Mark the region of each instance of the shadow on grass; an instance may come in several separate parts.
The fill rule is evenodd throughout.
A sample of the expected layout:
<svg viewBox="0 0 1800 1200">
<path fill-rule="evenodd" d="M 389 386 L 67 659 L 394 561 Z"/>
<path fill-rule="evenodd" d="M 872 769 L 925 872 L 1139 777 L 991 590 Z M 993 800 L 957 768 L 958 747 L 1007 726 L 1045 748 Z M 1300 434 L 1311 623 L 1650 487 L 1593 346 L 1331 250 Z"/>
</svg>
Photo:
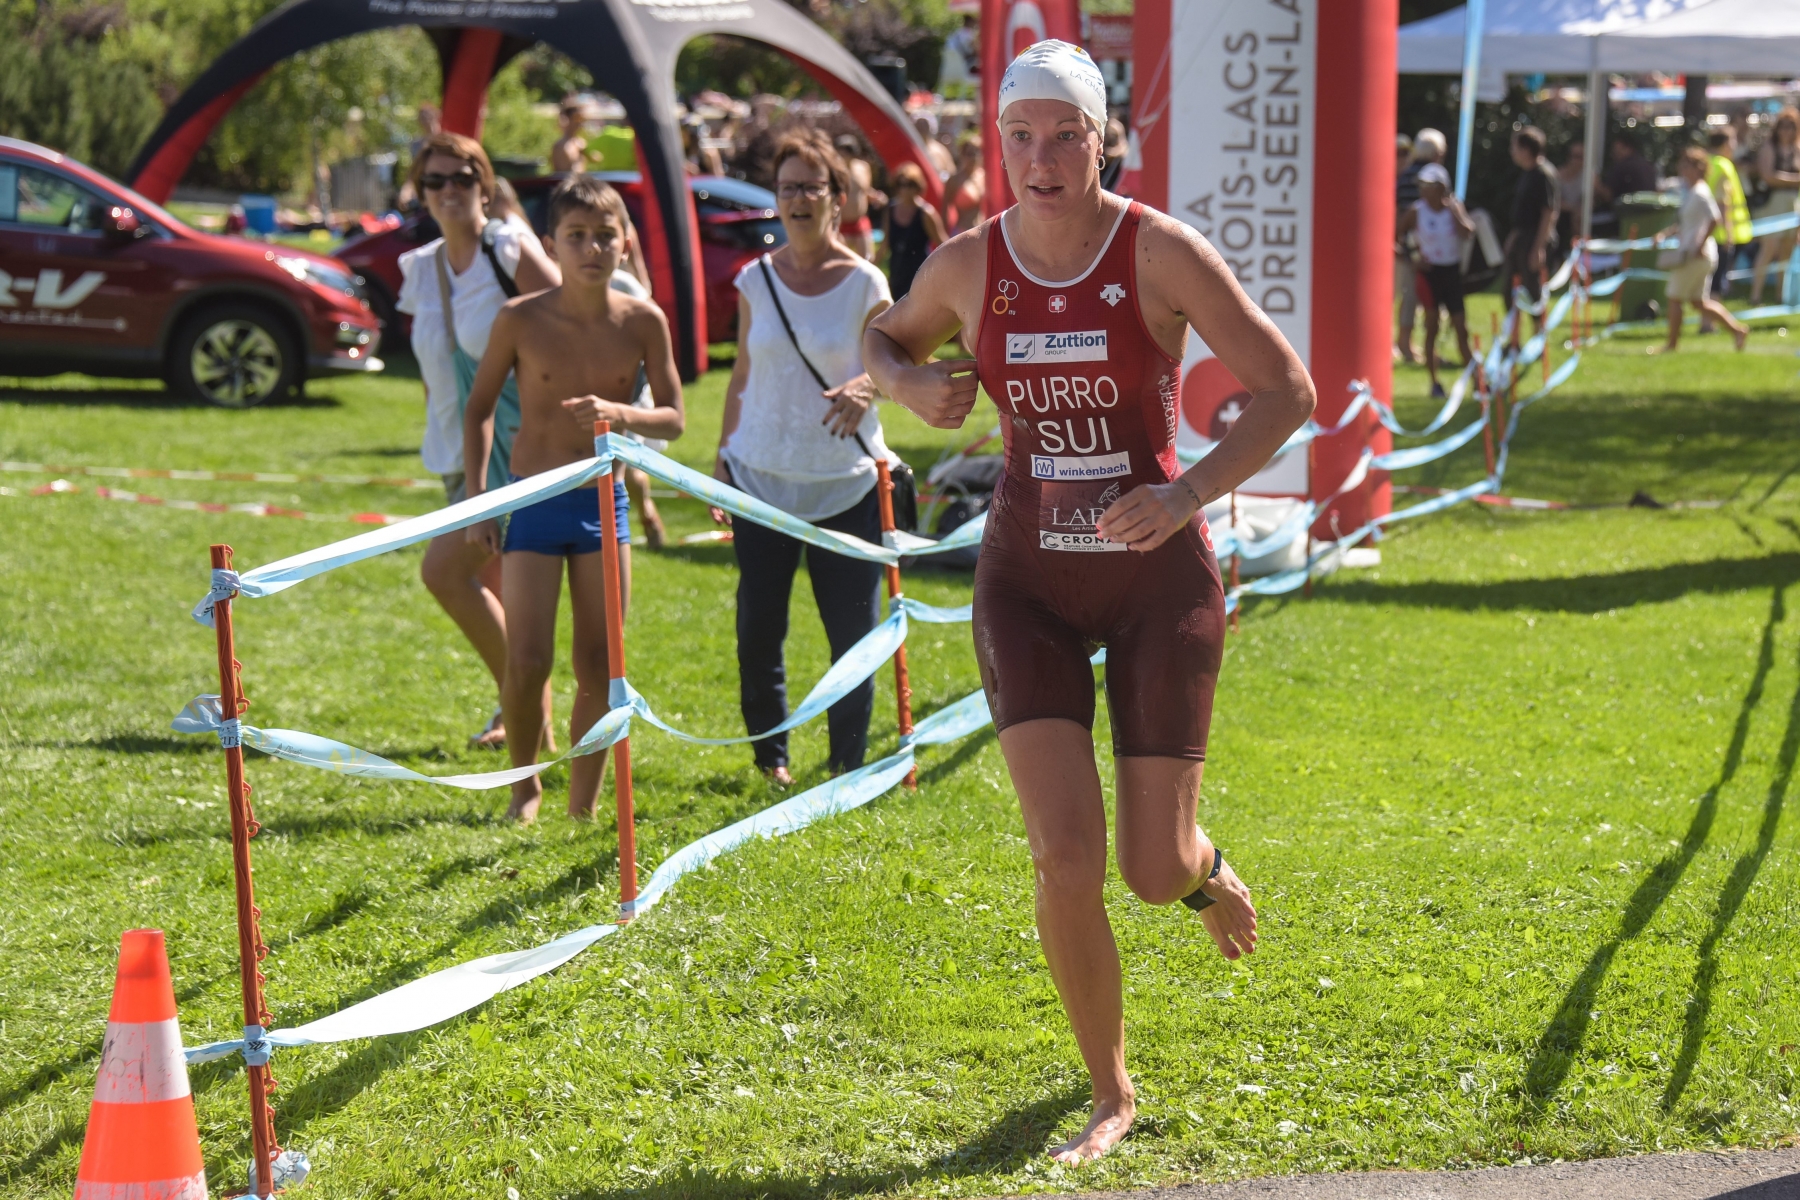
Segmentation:
<svg viewBox="0 0 1800 1200">
<path fill-rule="evenodd" d="M 1692 593 L 1717 594 L 1774 587 L 1782 590 L 1800 579 L 1800 553 L 1785 552 L 1750 558 L 1733 558 L 1584 576 L 1497 581 L 1486 583 L 1426 582 L 1399 585 L 1368 579 L 1323 584 L 1321 595 L 1335 601 L 1386 606 L 1440 608 L 1468 611 L 1525 609 L 1551 612 L 1592 613 L 1673 600 Z"/>
<path fill-rule="evenodd" d="M 1681 1046 L 1662 1100 L 1664 1112 L 1672 1110 L 1687 1087 L 1704 1038 L 1719 968 L 1717 955 L 1719 944 L 1738 912 L 1770 852 L 1800 751 L 1800 689 L 1790 703 L 1786 729 L 1777 757 L 1776 768 L 1764 802 L 1762 818 L 1755 846 L 1736 860 L 1720 892 L 1711 927 L 1700 944 L 1698 961 L 1686 1013 Z"/>
<path fill-rule="evenodd" d="M 1753 714 L 1760 704 L 1773 665 L 1776 629 L 1785 619 L 1785 584 L 1774 591 L 1753 675 L 1740 709 L 1717 780 L 1702 794 L 1688 830 L 1678 846 L 1652 867 L 1625 904 L 1619 927 L 1610 940 L 1596 949 L 1564 997 L 1542 1035 L 1524 1072 L 1522 1118 L 1529 1123 L 1541 1118 L 1567 1076 L 1587 1035 L 1594 1004 L 1617 952 L 1646 928 L 1710 834 L 1717 812 L 1718 797 L 1739 771 Z M 1763 843 L 1739 864 L 1755 860 L 1734 899 L 1729 881 L 1708 943 L 1703 947 L 1701 968 L 1710 999 L 1711 978 L 1706 959 L 1729 921 L 1766 853 L 1800 746 L 1800 693 L 1798 689 L 1791 703 L 1780 763 L 1765 814 Z M 1666 1106 L 1677 1093 L 1676 1080 L 1687 1081 L 1680 1063 L 1691 1067 L 1706 1014 L 1690 1007 L 1683 1053 L 1664 1099 Z"/>
<path fill-rule="evenodd" d="M 642 1187 L 600 1188 L 571 1193 L 570 1200 L 646 1200 L 702 1198 L 706 1200 L 737 1200 L 741 1198 L 804 1198 L 893 1193 L 915 1194 L 931 1181 L 994 1173 L 1011 1174 L 1045 1153 L 1050 1136 L 1068 1115 L 1085 1110 L 1090 1102 L 1089 1090 L 1083 1085 L 1007 1111 L 969 1141 L 927 1163 L 872 1167 L 864 1171 L 813 1176 L 742 1175 L 719 1172 L 685 1170 L 674 1176 Z"/>
</svg>

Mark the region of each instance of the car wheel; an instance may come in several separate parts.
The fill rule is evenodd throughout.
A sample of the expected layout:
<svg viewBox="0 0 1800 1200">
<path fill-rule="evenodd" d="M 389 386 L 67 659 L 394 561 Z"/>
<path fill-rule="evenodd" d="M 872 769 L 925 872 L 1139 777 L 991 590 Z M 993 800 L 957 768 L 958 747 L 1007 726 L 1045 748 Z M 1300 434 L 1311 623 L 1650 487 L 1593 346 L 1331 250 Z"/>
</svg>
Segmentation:
<svg viewBox="0 0 1800 1200">
<path fill-rule="evenodd" d="M 184 397 L 227 408 L 248 408 L 275 396 L 285 396 L 301 379 L 301 361 L 295 342 L 285 323 L 263 308 L 244 305 L 221 305 L 202 310 L 186 320 L 174 342 L 168 366 L 168 379 L 172 389 Z"/>
</svg>

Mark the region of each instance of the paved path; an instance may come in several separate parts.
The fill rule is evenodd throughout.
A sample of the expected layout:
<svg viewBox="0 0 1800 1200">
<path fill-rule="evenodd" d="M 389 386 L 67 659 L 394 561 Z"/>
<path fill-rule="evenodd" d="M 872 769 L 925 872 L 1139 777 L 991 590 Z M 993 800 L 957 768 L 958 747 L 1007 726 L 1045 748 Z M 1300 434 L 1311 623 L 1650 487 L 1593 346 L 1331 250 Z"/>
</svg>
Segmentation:
<svg viewBox="0 0 1800 1200">
<path fill-rule="evenodd" d="M 1082 1200 L 1800 1200 L 1800 1149 L 1761 1152 L 1655 1154 L 1563 1164 L 1453 1172 L 1373 1172 L 1261 1178 L 1221 1184 L 1198 1184 L 1107 1193 L 1082 1193 Z"/>
</svg>

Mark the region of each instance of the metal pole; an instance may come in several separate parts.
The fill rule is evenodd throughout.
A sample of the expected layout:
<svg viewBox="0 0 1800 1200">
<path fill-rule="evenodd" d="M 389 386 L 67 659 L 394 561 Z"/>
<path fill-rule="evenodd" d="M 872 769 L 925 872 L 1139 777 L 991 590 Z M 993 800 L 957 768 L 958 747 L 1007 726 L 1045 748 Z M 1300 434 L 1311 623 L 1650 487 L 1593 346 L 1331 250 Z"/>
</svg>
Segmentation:
<svg viewBox="0 0 1800 1200">
<path fill-rule="evenodd" d="M 1474 128 L 1476 96 L 1482 40 L 1485 21 L 1485 0 L 1467 0 L 1464 12 L 1465 30 L 1459 113 L 1455 184 L 1457 199 L 1466 201 L 1470 161 Z"/>
<path fill-rule="evenodd" d="M 910 689 L 905 647 L 902 643 L 896 650 L 894 660 L 898 732 L 902 739 L 909 737 L 914 729 L 910 706 Z M 877 458 L 878 482 L 878 498 L 881 526 L 885 534 L 895 531 L 892 496 L 893 487 L 889 465 L 884 459 Z M 898 563 L 887 565 L 885 572 L 888 594 L 891 600 L 903 594 Z M 903 782 L 907 788 L 917 788 L 916 766 L 907 773 Z"/>
<path fill-rule="evenodd" d="M 623 625 L 623 594 L 613 481 L 623 465 L 615 462 L 614 472 L 602 478 L 599 485 L 599 513 L 602 529 L 602 556 L 605 581 L 606 626 L 609 678 L 614 681 L 624 681 L 626 671 Z M 637 897 L 634 807 L 629 742 L 629 738 L 621 738 L 613 747 L 617 830 L 620 879 L 621 921 L 628 921 L 632 914 L 628 907 Z M 610 421 L 594 422 L 596 439 L 609 433 Z"/>
<path fill-rule="evenodd" d="M 1608 77 L 1599 70 L 1599 38 L 1590 38 L 1590 70 L 1588 76 L 1588 106 L 1585 114 L 1583 139 L 1584 157 L 1580 235 L 1584 242 L 1592 236 L 1595 178 L 1607 153 L 1605 142 L 1605 125 L 1608 97 Z"/>
<path fill-rule="evenodd" d="M 230 815 L 240 963 L 243 1020 L 244 1026 L 266 1029 L 271 1020 L 266 1010 L 260 961 L 266 953 L 259 929 L 260 912 L 254 901 L 250 840 L 259 830 L 251 812 L 240 744 L 225 746 L 228 803 Z M 273 1085 L 267 1063 L 246 1066 L 249 1089 L 253 1156 L 251 1182 L 253 1195 L 268 1197 L 273 1189 L 271 1163 L 278 1152 L 268 1094 Z M 235 647 L 230 598 L 216 601 L 213 610 L 220 688 L 221 720 L 234 720 L 249 705 L 243 698 Z M 214 570 L 231 569 L 232 549 L 226 544 L 211 545 L 211 564 Z"/>
</svg>

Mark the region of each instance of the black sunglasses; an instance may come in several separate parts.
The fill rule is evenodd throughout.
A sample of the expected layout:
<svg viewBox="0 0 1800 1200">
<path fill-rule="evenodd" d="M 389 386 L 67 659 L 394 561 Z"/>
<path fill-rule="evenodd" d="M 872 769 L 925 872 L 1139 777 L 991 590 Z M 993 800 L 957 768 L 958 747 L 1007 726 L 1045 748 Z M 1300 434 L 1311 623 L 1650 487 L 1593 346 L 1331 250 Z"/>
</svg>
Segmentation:
<svg viewBox="0 0 1800 1200">
<path fill-rule="evenodd" d="M 479 183 L 479 174 L 469 168 L 452 174 L 428 173 L 421 176 L 420 184 L 426 191 L 438 191 L 450 183 L 462 190 L 469 190 Z"/>
</svg>

